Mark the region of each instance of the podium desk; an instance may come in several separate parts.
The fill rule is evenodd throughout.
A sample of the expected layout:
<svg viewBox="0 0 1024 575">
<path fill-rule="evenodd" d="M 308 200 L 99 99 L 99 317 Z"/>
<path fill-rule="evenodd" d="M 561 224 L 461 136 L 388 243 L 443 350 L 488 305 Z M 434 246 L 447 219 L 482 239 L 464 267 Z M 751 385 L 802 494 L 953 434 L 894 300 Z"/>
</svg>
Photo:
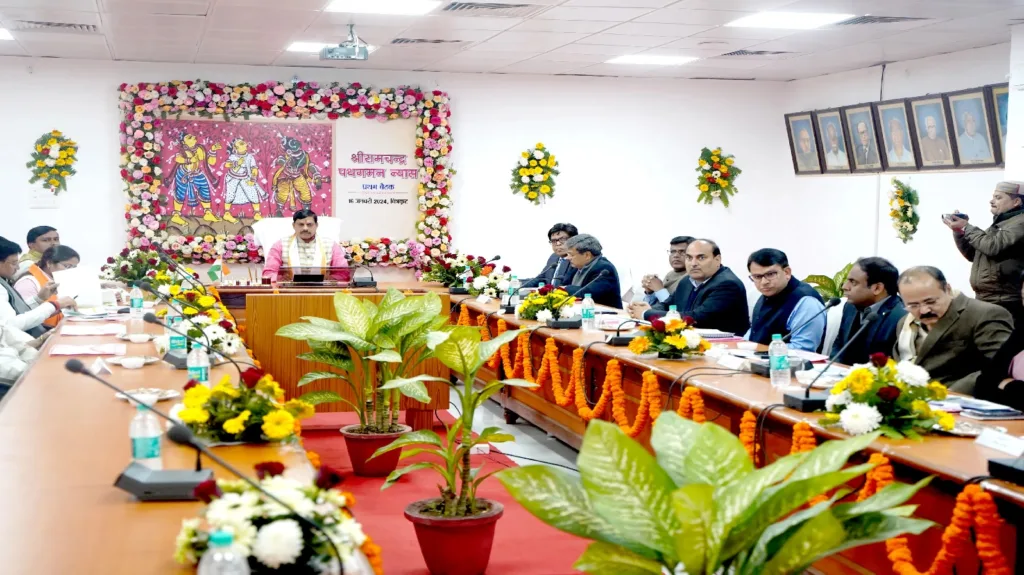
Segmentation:
<svg viewBox="0 0 1024 575">
<path fill-rule="evenodd" d="M 279 289 L 277 293 L 251 291 L 245 294 L 245 315 L 247 322 L 245 340 L 266 371 L 273 374 L 288 397 L 297 397 L 312 391 L 333 391 L 350 401 L 355 401 L 354 393 L 344 381 L 335 379 L 318 380 L 300 388 L 297 384 L 303 375 L 312 371 L 337 371 L 336 368 L 300 359 L 296 356 L 311 350 L 306 342 L 275 336 L 280 327 L 301 321 L 303 316 L 313 316 L 336 321 L 333 296 L 336 289 L 328 291 L 294 288 L 289 290 Z M 446 382 L 427 382 L 426 386 L 431 398 L 430 403 L 422 403 L 403 396 L 399 407 L 405 412 L 405 423 L 415 430 L 431 428 L 435 410 L 449 408 L 449 369 L 436 359 L 428 359 L 419 365 L 414 375 L 426 374 L 443 378 Z M 356 297 L 368 299 L 376 303 L 383 299 L 386 289 L 348 290 Z M 351 406 L 343 402 L 318 405 L 317 411 L 352 411 Z M 448 293 L 439 293 L 444 311 L 450 304 Z M 352 381 L 362 381 L 362 374 L 358 364 Z M 223 299 L 227 287 L 220 290 Z M 420 288 L 421 295 L 427 291 Z"/>
</svg>

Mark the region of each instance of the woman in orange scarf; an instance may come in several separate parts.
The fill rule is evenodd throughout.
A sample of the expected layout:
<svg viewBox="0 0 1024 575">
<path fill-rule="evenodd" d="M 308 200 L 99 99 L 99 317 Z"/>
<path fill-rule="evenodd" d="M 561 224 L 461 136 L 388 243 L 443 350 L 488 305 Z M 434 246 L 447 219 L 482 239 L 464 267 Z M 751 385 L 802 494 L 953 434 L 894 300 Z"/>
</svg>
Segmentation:
<svg viewBox="0 0 1024 575">
<path fill-rule="evenodd" d="M 39 261 L 29 267 L 26 274 L 17 281 L 13 287 L 22 297 L 27 302 L 39 301 L 40 292 L 53 294 L 43 301 L 50 301 L 56 304 L 57 296 L 52 290 L 44 290 L 45 287 L 53 281 L 52 276 L 55 271 L 65 270 L 75 268 L 80 262 L 80 257 L 78 253 L 68 246 L 58 245 L 47 249 L 42 255 Z M 44 325 L 51 328 L 57 325 L 63 317 L 60 312 L 44 321 Z"/>
</svg>

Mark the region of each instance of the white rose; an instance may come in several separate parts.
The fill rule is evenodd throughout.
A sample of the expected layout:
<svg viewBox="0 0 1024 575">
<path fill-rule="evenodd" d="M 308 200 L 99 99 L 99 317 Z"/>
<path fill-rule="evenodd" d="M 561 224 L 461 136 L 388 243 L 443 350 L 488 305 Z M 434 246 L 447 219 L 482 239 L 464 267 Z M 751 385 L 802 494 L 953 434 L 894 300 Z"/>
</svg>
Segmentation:
<svg viewBox="0 0 1024 575">
<path fill-rule="evenodd" d="M 691 330 L 685 330 L 680 334 L 685 339 L 687 343 L 687 347 L 693 349 L 697 349 L 702 341 L 702 338 L 699 333 L 695 330 L 689 329 Z"/>
<path fill-rule="evenodd" d="M 261 563 L 273 569 L 277 569 L 282 565 L 294 563 L 301 553 L 303 548 L 303 538 L 302 529 L 294 519 L 283 519 L 265 525 L 258 530 L 253 546 L 253 554 Z"/>
<path fill-rule="evenodd" d="M 50 158 L 55 159 L 59 158 L 60 150 L 60 146 L 58 145 L 54 145 L 56 146 L 51 147 L 49 151 L 49 156 Z"/>
<path fill-rule="evenodd" d="M 840 424 L 844 431 L 852 435 L 859 435 L 871 432 L 877 429 L 880 425 L 882 421 L 882 416 L 875 407 L 861 403 L 850 403 L 843 411 L 840 415 Z"/>
<path fill-rule="evenodd" d="M 51 159 L 47 159 L 44 161 L 45 165 L 49 167 L 53 167 L 55 164 L 55 160 Z"/>
<path fill-rule="evenodd" d="M 930 376 L 924 368 L 909 361 L 905 360 L 900 362 L 896 365 L 897 377 L 909 386 L 927 386 L 930 380 Z"/>
<path fill-rule="evenodd" d="M 479 276 L 474 278 L 472 284 L 474 289 L 478 290 L 482 290 L 487 286 L 489 281 L 486 276 Z"/>
<path fill-rule="evenodd" d="M 528 176 L 522 176 L 521 179 L 522 183 L 529 183 L 530 181 L 530 177 Z"/>
<path fill-rule="evenodd" d="M 830 412 L 834 411 L 834 408 L 840 406 L 845 405 L 853 399 L 851 395 L 848 391 L 844 391 L 839 394 L 829 394 L 825 404 L 826 410 Z"/>
<path fill-rule="evenodd" d="M 543 179 L 543 175 L 539 174 L 533 176 L 533 181 L 536 182 L 541 182 L 545 179 Z"/>
<path fill-rule="evenodd" d="M 533 154 L 534 158 L 538 160 L 543 159 L 545 156 L 544 152 L 540 150 L 535 150 Z"/>
<path fill-rule="evenodd" d="M 537 321 L 546 323 L 548 320 L 553 319 L 553 315 L 550 310 L 544 309 L 537 313 Z"/>
<path fill-rule="evenodd" d="M 567 305 L 559 310 L 559 314 L 562 319 L 568 319 L 574 317 L 576 313 L 573 305 Z"/>
<path fill-rule="evenodd" d="M 528 164 L 528 160 L 525 158 L 521 158 L 519 161 L 519 165 L 525 167 L 526 167 L 530 164 Z"/>
</svg>

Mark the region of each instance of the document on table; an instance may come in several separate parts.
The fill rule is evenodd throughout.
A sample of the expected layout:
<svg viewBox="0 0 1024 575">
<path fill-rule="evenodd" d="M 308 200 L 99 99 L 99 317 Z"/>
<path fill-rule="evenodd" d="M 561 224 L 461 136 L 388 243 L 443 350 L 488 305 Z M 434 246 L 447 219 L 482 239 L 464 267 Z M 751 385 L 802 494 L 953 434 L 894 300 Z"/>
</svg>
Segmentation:
<svg viewBox="0 0 1024 575">
<path fill-rule="evenodd" d="M 119 336 L 125 333 L 127 327 L 122 324 L 100 324 L 98 325 L 65 325 L 61 327 L 60 335 L 71 336 L 103 336 L 110 335 Z"/>
<path fill-rule="evenodd" d="M 126 354 L 127 348 L 126 344 L 122 343 L 109 343 L 105 344 L 85 345 L 60 344 L 54 345 L 50 350 L 50 355 L 103 355 L 122 356 Z"/>
<path fill-rule="evenodd" d="M 75 298 L 77 303 L 80 308 L 103 305 L 102 290 L 99 278 L 94 271 L 84 268 L 74 268 L 66 270 L 54 271 L 53 276 L 54 282 L 59 283 L 58 292 L 60 296 Z"/>
</svg>

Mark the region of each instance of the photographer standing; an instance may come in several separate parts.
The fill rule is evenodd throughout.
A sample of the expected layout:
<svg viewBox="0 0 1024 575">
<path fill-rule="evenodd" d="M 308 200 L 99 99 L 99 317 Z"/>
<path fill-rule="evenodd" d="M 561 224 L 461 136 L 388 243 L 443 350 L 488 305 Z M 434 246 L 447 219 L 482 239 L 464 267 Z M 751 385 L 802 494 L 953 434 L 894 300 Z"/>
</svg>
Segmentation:
<svg viewBox="0 0 1024 575">
<path fill-rule="evenodd" d="M 1005 181 L 997 184 L 990 203 L 994 221 L 988 229 L 984 230 L 968 223 L 967 215 L 956 213 L 943 216 L 943 222 L 953 231 L 956 244 L 963 256 L 972 262 L 970 283 L 975 293 L 976 299 L 1002 306 L 1012 314 L 1017 325 L 1024 326 L 1024 305 L 1021 293 L 1021 278 L 1024 271 L 1024 198 L 1021 183 Z"/>
</svg>

